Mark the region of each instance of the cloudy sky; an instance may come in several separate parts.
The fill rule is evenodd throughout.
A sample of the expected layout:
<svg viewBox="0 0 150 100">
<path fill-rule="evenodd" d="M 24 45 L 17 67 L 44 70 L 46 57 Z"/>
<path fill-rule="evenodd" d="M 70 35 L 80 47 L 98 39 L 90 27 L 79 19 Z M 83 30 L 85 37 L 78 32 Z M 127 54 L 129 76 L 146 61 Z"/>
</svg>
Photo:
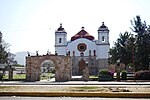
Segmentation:
<svg viewBox="0 0 150 100">
<path fill-rule="evenodd" d="M 136 15 L 140 15 L 142 20 L 150 24 L 150 12 L 149 14 L 150 6 L 150 0 L 0 0 L 0 30 L 3 34 L 3 39 L 12 46 L 9 47 L 12 53 L 23 51 L 29 51 L 34 53 L 39 50 L 39 54 L 46 54 L 47 50 L 53 53 L 55 50 L 54 45 L 54 41 L 55 33 L 61 22 L 67 33 L 67 40 L 70 40 L 71 36 L 72 36 L 81 30 L 81 27 L 84 26 L 86 31 L 92 35 L 97 39 L 97 30 L 99 26 L 101 26 L 102 22 L 105 22 L 105 25 L 109 27 L 110 33 L 110 43 L 112 47 L 114 42 L 118 37 L 120 32 L 125 33 L 123 32 L 127 31 L 131 32 L 130 28 L 131 26 L 130 20 L 132 20 Z"/>
</svg>

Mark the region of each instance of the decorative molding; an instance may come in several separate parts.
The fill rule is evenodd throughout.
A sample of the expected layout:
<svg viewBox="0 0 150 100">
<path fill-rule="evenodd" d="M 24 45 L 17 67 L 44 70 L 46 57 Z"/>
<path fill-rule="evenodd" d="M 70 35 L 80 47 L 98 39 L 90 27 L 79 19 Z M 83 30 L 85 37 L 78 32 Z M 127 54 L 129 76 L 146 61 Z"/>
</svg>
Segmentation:
<svg viewBox="0 0 150 100">
<path fill-rule="evenodd" d="M 77 49 L 81 52 L 83 52 L 87 49 L 87 45 L 84 43 L 80 43 L 77 45 Z"/>
</svg>

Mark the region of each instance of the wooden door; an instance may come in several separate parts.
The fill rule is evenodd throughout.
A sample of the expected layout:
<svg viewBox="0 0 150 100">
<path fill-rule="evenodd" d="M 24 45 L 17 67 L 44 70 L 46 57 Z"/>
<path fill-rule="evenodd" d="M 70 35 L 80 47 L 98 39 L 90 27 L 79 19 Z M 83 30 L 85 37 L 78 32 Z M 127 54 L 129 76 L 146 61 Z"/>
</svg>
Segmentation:
<svg viewBox="0 0 150 100">
<path fill-rule="evenodd" d="M 85 69 L 85 60 L 83 59 L 82 58 L 79 62 L 79 74 L 82 75 L 83 75 L 83 69 Z"/>
</svg>

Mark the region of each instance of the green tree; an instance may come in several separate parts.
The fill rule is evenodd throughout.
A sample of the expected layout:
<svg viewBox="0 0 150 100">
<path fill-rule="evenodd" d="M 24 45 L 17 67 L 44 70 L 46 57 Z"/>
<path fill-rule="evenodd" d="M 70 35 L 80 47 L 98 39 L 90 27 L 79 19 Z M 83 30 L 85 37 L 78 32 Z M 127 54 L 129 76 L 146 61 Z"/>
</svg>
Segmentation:
<svg viewBox="0 0 150 100">
<path fill-rule="evenodd" d="M 0 63 L 6 63 L 7 61 L 8 54 L 6 50 L 7 49 L 7 45 L 2 39 L 2 33 L 0 31 Z"/>
<path fill-rule="evenodd" d="M 133 21 L 131 19 L 132 31 L 136 33 L 136 39 L 135 54 L 135 64 L 136 70 L 148 70 L 149 66 L 150 58 L 149 59 L 150 55 L 150 27 L 147 27 L 145 20 L 143 23 L 141 20 L 140 16 L 136 16 Z"/>
<path fill-rule="evenodd" d="M 131 33 L 127 32 L 123 33 L 125 34 L 120 33 L 119 37 L 115 43 L 114 44 L 114 48 L 113 46 L 110 50 L 110 54 L 111 56 L 109 62 L 110 60 L 110 63 L 114 64 L 118 61 L 116 60 L 120 60 L 120 62 L 125 64 L 126 65 L 130 63 L 132 63 L 132 50 L 135 39 Z"/>
</svg>

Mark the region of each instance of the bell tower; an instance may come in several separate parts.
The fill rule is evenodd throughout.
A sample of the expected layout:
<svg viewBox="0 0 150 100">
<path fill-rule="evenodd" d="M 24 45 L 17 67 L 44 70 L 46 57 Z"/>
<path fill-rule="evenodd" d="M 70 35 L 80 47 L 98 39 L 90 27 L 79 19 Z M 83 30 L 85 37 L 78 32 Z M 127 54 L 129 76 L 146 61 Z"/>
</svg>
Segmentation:
<svg viewBox="0 0 150 100">
<path fill-rule="evenodd" d="M 109 39 L 109 30 L 107 26 L 106 27 L 103 21 L 102 24 L 98 29 L 98 36 L 97 45 L 98 49 L 97 54 L 99 68 L 104 69 L 108 67 L 108 63 L 109 53 L 110 48 Z"/>
<path fill-rule="evenodd" d="M 62 28 L 62 24 L 60 24 L 60 26 L 55 32 L 55 53 L 56 51 L 58 55 L 66 55 L 66 51 L 67 39 L 67 33 L 63 27 Z"/>
<path fill-rule="evenodd" d="M 107 25 L 106 27 L 103 21 L 102 24 L 98 29 L 98 44 L 109 44 L 109 31 Z"/>
</svg>

